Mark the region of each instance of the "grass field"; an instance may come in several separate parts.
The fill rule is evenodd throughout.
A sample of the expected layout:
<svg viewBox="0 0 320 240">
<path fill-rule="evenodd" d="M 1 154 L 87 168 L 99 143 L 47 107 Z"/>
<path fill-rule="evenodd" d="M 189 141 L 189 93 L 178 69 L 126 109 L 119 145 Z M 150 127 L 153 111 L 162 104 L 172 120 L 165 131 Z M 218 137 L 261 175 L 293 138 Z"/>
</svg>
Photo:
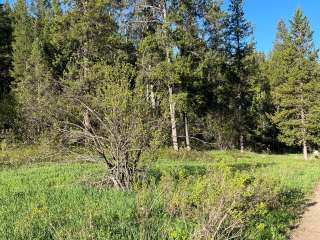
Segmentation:
<svg viewBox="0 0 320 240">
<path fill-rule="evenodd" d="M 300 188 L 307 194 L 312 193 L 316 184 L 320 179 L 320 159 L 312 159 L 308 161 L 303 160 L 302 155 L 296 154 L 279 155 L 265 154 L 259 154 L 248 152 L 242 154 L 237 151 L 211 151 L 199 156 L 192 154 L 185 153 L 184 155 L 168 156 L 164 153 L 156 165 L 160 168 L 173 167 L 178 166 L 205 167 L 212 166 L 220 162 L 222 162 L 235 171 L 246 172 L 250 172 L 256 175 L 259 175 L 275 179 L 285 186 Z"/>
<path fill-rule="evenodd" d="M 314 160 L 304 161 L 300 155 L 270 155 L 247 153 L 214 151 L 203 153 L 186 153 L 174 154 L 169 151 L 163 151 L 158 161 L 152 169 L 154 173 L 147 184 L 141 184 L 130 192 L 123 192 L 110 189 L 100 189 L 87 184 L 96 180 L 104 175 L 104 167 L 102 163 L 61 162 L 35 163 L 3 166 L 0 171 L 0 239 L 147 239 L 209 239 L 205 236 L 216 234 L 216 239 L 223 239 L 226 229 L 233 223 L 239 224 L 229 234 L 243 234 L 238 239 L 286 239 L 289 226 L 297 217 L 304 202 L 320 179 L 320 161 Z M 226 226 L 223 231 L 216 224 L 209 221 L 211 214 L 218 212 L 224 210 L 229 219 L 223 222 Z M 222 199 L 226 199 L 224 208 L 217 208 L 216 202 Z M 212 232 L 203 232 L 203 225 L 213 228 Z M 8 153 L 6 159 L 10 157 L 14 153 Z"/>
</svg>

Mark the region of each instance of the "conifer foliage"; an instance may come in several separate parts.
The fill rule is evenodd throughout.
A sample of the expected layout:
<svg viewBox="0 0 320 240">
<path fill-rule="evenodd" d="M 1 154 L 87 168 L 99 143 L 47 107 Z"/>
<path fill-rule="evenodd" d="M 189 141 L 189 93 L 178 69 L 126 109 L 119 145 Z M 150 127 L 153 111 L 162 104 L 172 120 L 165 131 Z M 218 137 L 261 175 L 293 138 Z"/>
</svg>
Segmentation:
<svg viewBox="0 0 320 240">
<path fill-rule="evenodd" d="M 303 147 L 304 158 L 308 159 L 308 146 L 311 144 L 317 144 L 319 140 L 319 131 L 318 124 L 320 120 L 319 109 L 319 89 L 320 85 L 319 76 L 319 67 L 317 61 L 317 56 L 318 50 L 314 48 L 312 36 L 313 36 L 308 19 L 299 8 L 290 22 L 290 31 L 288 32 L 283 22 L 281 21 L 278 28 L 278 37 L 270 64 L 273 68 L 277 63 L 278 76 L 270 75 L 276 78 L 271 82 L 274 86 L 273 91 L 274 100 L 277 110 L 273 116 L 273 120 L 278 126 L 281 132 L 279 139 L 289 145 L 298 145 Z"/>
<path fill-rule="evenodd" d="M 12 58 L 13 24 L 12 11 L 10 5 L 7 0 L 4 4 L 0 4 L 0 129 L 4 127 L 4 129 L 13 127 L 12 120 L 15 116 L 14 99 L 10 92 L 13 79 L 10 74 L 10 71 L 12 67 Z"/>
<path fill-rule="evenodd" d="M 0 129 L 13 128 L 17 141 L 33 143 L 44 137 L 68 146 L 79 146 L 95 150 L 106 163 L 109 174 L 108 182 L 121 188 L 129 188 L 143 166 L 139 163 L 150 150 L 160 146 L 170 146 L 176 151 L 207 148 L 267 151 L 276 151 L 278 146 L 302 148 L 306 160 L 309 151 L 318 147 L 320 143 L 320 118 L 318 49 L 313 45 L 313 34 L 307 18 L 299 8 L 287 27 L 285 20 L 280 21 L 272 52 L 269 57 L 255 49 L 252 24 L 246 19 L 243 0 L 230 0 L 228 8 L 219 0 L 190 0 L 184 1 L 162 0 L 131 0 L 123 1 L 101 0 L 31 0 L 17 0 L 11 3 L 0 4 Z"/>
<path fill-rule="evenodd" d="M 12 33 L 13 29 L 12 22 L 12 15 L 11 8 L 8 2 L 4 4 L 0 4 L 0 80 L 1 78 L 0 87 L 0 97 L 9 92 L 10 86 L 10 82 L 13 80 L 10 76 L 10 70 L 12 63 Z"/>
</svg>

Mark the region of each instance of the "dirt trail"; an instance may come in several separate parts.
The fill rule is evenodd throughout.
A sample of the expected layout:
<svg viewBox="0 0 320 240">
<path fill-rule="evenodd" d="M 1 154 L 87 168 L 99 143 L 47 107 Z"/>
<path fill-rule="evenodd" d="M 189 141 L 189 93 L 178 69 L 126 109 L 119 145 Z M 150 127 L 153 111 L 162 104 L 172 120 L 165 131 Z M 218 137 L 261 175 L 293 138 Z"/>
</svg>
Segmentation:
<svg viewBox="0 0 320 240">
<path fill-rule="evenodd" d="M 294 230 L 292 234 L 291 240 L 320 240 L 320 185 L 319 185 L 316 190 L 315 194 L 311 202 L 310 201 L 310 205 L 305 212 L 297 229 Z"/>
</svg>

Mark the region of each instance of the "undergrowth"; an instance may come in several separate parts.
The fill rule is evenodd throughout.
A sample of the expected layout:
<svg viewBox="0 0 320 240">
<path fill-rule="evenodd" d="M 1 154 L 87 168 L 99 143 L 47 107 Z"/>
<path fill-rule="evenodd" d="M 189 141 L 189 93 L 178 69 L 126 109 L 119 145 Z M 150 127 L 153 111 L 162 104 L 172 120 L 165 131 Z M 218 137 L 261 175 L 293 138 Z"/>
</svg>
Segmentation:
<svg viewBox="0 0 320 240">
<path fill-rule="evenodd" d="M 0 239 L 147 239 L 262 239 L 287 239 L 290 225 L 294 223 L 303 209 L 306 198 L 319 179 L 318 175 L 320 168 L 318 161 L 305 162 L 298 155 L 265 155 L 249 153 L 241 154 L 237 152 L 210 152 L 172 153 L 166 149 L 162 152 L 156 165 L 128 192 L 124 192 L 106 188 L 97 188 L 88 183 L 98 180 L 104 176 L 105 170 L 103 163 L 75 162 L 70 156 L 61 154 L 59 158 L 50 160 L 39 158 L 35 161 L 22 161 L 26 156 L 49 151 L 47 148 L 27 148 L 20 150 L 6 149 L 13 165 L 0 168 Z"/>
</svg>

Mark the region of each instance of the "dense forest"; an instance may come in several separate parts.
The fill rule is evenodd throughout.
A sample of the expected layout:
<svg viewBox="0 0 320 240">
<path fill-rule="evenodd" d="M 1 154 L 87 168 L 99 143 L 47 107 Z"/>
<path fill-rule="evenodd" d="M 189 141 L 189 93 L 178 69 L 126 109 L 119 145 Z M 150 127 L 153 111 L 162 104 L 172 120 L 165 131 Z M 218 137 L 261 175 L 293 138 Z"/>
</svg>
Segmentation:
<svg viewBox="0 0 320 240">
<path fill-rule="evenodd" d="M 316 191 L 318 197 L 310 201 L 310 197 L 320 180 L 320 64 L 309 20 L 300 8 L 293 12 L 290 20 L 279 20 L 272 48 L 269 53 L 258 51 L 254 33 L 254 24 L 247 20 L 244 0 L 28 0 L 0 1 L 0 239 L 25 240 L 73 239 L 116 240 L 226 240 L 230 239 L 249 240 L 319 239 L 320 219 L 320 190 Z M 305 208 L 312 206 L 307 218 L 303 218 L 305 225 L 299 228 L 297 222 Z M 291 238 L 293 231 L 302 231 L 307 237 Z"/>
<path fill-rule="evenodd" d="M 189 0 L 185 1 L 165 0 L 92 1 L 86 0 L 34 0 L 29 3 L 24 0 L 16 0 L 12 6 L 7 2 L 1 5 L 0 26 L 0 126 L 2 137 L 25 144 L 32 144 L 45 138 L 58 145 L 71 146 L 81 146 L 96 151 L 105 161 L 108 167 L 119 174 L 119 168 L 127 169 L 113 179 L 116 185 L 130 185 L 132 173 L 144 153 L 163 146 L 172 146 L 174 150 L 187 149 L 234 149 L 264 152 L 290 152 L 303 150 L 304 158 L 308 160 L 308 152 L 316 149 L 320 142 L 320 70 L 318 60 L 318 50 L 313 43 L 313 35 L 308 19 L 299 8 L 288 23 L 280 19 L 272 51 L 269 55 L 256 51 L 252 24 L 246 19 L 242 0 L 232 0 L 226 10 L 222 1 L 210 0 Z"/>
</svg>

